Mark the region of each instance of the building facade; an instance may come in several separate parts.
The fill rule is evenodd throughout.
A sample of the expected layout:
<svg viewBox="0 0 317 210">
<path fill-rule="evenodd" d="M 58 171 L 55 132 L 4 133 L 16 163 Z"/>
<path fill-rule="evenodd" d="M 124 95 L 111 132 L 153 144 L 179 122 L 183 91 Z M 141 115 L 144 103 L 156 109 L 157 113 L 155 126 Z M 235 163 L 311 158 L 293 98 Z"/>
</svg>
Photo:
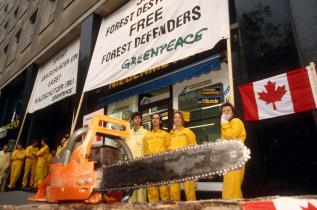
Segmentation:
<svg viewBox="0 0 317 210">
<path fill-rule="evenodd" d="M 21 137 L 21 142 L 25 147 L 33 138 L 48 137 L 52 148 L 56 147 L 60 138 L 70 131 L 78 106 L 102 19 L 105 18 L 129 1 L 123 0 L 92 0 L 88 1 L 72 0 L 50 0 L 44 1 L 32 0 L 1 0 L 0 5 L 0 128 L 0 145 L 16 139 L 28 106 L 28 102 L 39 70 L 57 56 L 75 40 L 80 42 L 79 50 L 76 94 L 27 115 Z M 179 60 L 115 82 L 96 89 L 85 94 L 78 119 L 74 126 L 78 128 L 84 125 L 83 117 L 98 110 L 108 115 L 127 120 L 133 111 L 142 111 L 144 127 L 149 128 L 150 124 L 149 115 L 159 112 L 163 118 L 163 127 L 169 131 L 172 127 L 171 115 L 176 108 L 187 114 L 187 126 L 195 132 L 199 143 L 214 141 L 220 137 L 219 106 L 229 98 L 228 66 L 226 41 L 222 40 L 211 50 Z M 229 6 L 234 86 L 237 115 L 243 119 L 241 98 L 237 90 L 239 85 L 286 72 L 307 65 L 311 62 L 317 62 L 317 27 L 314 23 L 317 19 L 317 3 L 313 0 L 296 1 L 292 0 L 255 0 L 229 0 Z M 246 166 L 246 173 L 243 190 L 246 197 L 272 195 L 309 194 L 316 193 L 317 175 L 313 169 L 317 163 L 315 152 L 317 135 L 316 128 L 317 123 L 316 110 L 255 122 L 245 122 L 247 133 L 247 143 L 252 153 L 252 158 Z M 211 197 L 210 190 L 217 193 L 213 196 L 218 196 L 221 189 L 219 178 L 211 184 L 198 186 L 199 190 L 206 190 L 205 197 Z"/>
</svg>

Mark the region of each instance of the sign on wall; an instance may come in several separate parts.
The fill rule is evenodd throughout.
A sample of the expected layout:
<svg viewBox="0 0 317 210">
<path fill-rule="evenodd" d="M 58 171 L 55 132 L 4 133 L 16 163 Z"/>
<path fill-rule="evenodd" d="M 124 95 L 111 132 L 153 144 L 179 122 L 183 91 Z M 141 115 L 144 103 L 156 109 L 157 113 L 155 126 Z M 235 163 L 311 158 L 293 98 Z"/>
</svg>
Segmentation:
<svg viewBox="0 0 317 210">
<path fill-rule="evenodd" d="M 230 34 L 229 26 L 228 1 L 224 0 L 197 0 L 193 1 L 173 0 L 137 0 L 130 1 L 117 11 L 110 16 L 104 19 L 101 25 L 92 59 L 86 81 L 84 91 L 92 90 L 156 67 L 185 58 L 191 55 L 211 49 L 221 39 L 229 38 Z"/>
<path fill-rule="evenodd" d="M 77 74 L 78 68 L 79 47 L 80 43 L 79 38 L 65 48 L 46 63 L 39 69 L 33 89 L 29 104 L 28 111 L 30 114 L 36 111 L 52 104 L 76 93 Z"/>
</svg>

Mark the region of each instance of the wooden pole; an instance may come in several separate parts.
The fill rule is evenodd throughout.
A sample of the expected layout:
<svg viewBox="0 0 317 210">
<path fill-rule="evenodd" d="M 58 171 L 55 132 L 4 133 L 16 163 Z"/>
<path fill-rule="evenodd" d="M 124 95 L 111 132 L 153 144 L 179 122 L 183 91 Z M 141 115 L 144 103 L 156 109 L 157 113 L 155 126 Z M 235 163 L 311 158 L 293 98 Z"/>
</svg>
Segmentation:
<svg viewBox="0 0 317 210">
<path fill-rule="evenodd" d="M 77 122 L 78 117 L 82 104 L 84 95 L 84 91 L 82 91 L 78 107 L 76 111 L 76 114 L 74 120 L 72 122 L 71 130 L 70 135 L 73 133 Z"/>
<path fill-rule="evenodd" d="M 232 60 L 231 44 L 231 40 L 229 37 L 227 40 L 227 54 L 228 70 L 229 81 L 230 91 L 230 95 L 229 102 L 233 105 L 235 104 L 234 93 L 234 88 L 233 77 Z"/>
</svg>

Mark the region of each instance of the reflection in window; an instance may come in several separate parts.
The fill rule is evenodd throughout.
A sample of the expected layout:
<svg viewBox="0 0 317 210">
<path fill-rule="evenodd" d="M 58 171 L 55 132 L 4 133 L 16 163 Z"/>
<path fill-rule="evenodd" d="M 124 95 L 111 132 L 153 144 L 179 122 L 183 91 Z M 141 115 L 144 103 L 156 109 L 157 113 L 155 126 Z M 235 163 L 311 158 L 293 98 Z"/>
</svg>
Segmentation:
<svg viewBox="0 0 317 210">
<path fill-rule="evenodd" d="M 201 88 L 188 92 L 181 93 L 178 98 L 179 109 L 182 111 L 190 112 L 190 121 L 187 127 L 191 129 L 196 135 L 198 143 L 202 143 L 211 141 L 215 141 L 216 139 L 220 138 L 220 125 L 219 120 L 220 112 L 219 108 L 224 100 L 223 87 L 222 83 L 213 85 Z"/>
<path fill-rule="evenodd" d="M 298 66 L 297 54 L 286 10 L 284 1 L 262 0 L 235 0 L 239 21 L 243 46 L 246 54 L 247 68 L 249 75 L 255 79 L 262 78 L 269 73 L 280 73 L 290 68 Z M 257 74 L 251 74 L 255 72 Z"/>
</svg>

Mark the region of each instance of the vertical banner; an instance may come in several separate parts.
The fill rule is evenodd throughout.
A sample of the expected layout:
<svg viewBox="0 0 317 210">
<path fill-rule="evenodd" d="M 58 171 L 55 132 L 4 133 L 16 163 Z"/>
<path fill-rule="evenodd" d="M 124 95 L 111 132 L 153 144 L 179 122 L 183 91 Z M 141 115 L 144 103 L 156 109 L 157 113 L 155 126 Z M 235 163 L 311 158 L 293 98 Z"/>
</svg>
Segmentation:
<svg viewBox="0 0 317 210">
<path fill-rule="evenodd" d="M 38 72 L 29 103 L 28 112 L 32 113 L 38 110 L 46 107 L 52 104 L 76 93 L 76 88 L 78 67 L 79 47 L 80 43 L 79 39 L 74 41 L 42 66 L 40 68 Z"/>
<path fill-rule="evenodd" d="M 86 80 L 84 91 L 92 90 L 97 88 L 159 66 L 182 59 L 191 55 L 211 49 L 222 39 L 226 39 L 230 37 L 228 6 L 228 0 L 197 0 L 193 1 L 173 0 L 132 0 L 114 13 L 103 20 L 100 29 L 95 48 Z"/>
</svg>

